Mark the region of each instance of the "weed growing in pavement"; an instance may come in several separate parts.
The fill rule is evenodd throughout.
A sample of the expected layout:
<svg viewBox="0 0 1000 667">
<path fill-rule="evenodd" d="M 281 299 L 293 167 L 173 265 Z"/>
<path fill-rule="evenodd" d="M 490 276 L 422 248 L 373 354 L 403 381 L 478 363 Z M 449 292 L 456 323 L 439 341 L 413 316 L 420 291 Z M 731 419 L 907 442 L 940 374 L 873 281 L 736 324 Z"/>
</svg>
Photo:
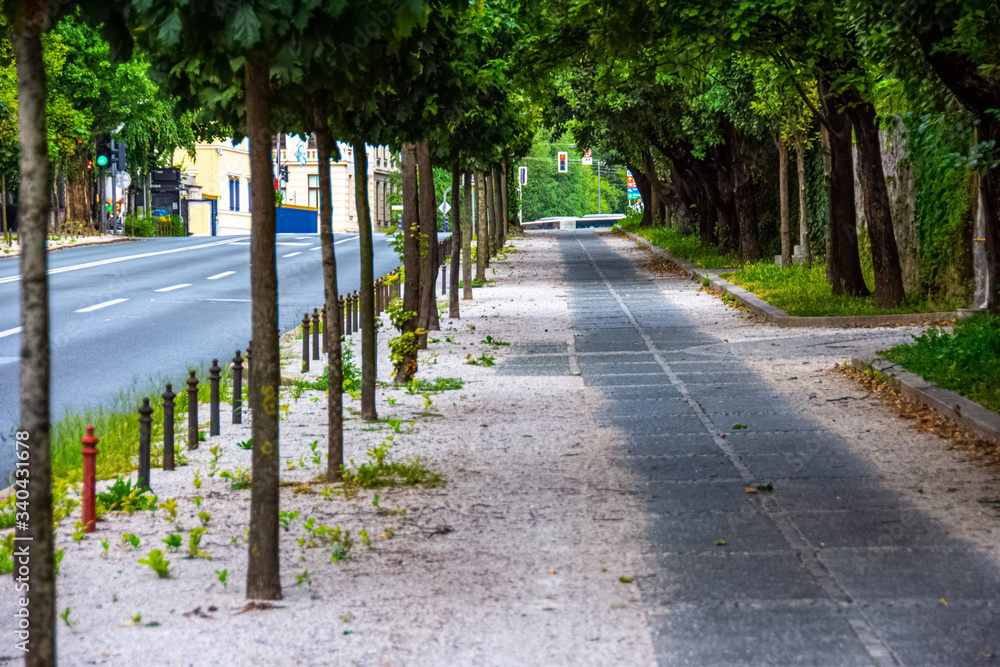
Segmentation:
<svg viewBox="0 0 1000 667">
<path fill-rule="evenodd" d="M 414 391 L 408 391 L 408 393 L 433 393 L 460 389 L 464 387 L 464 381 L 460 378 L 445 378 L 437 377 L 433 382 L 425 380 L 414 379 L 410 384 L 414 387 Z"/>
<path fill-rule="evenodd" d="M 200 543 L 202 536 L 208 529 L 204 527 L 196 527 L 191 530 L 188 537 L 188 558 L 202 557 L 210 560 L 210 557 L 206 552 L 200 550 Z"/>
<path fill-rule="evenodd" d="M 179 548 L 182 543 L 182 538 L 180 534 L 170 534 L 166 539 L 160 540 L 167 545 L 168 549 Z"/>
<path fill-rule="evenodd" d="M 86 534 L 84 524 L 82 520 L 76 522 L 74 530 L 71 535 L 72 539 L 78 544 L 83 540 Z"/>
<path fill-rule="evenodd" d="M 126 532 L 122 534 L 121 541 L 123 546 L 127 545 L 131 545 L 132 548 L 137 548 L 140 543 L 140 538 L 134 534 Z"/>
<path fill-rule="evenodd" d="M 384 536 L 388 539 L 393 539 L 394 535 L 394 528 L 391 526 L 386 526 L 384 530 L 383 536 Z"/>
<path fill-rule="evenodd" d="M 201 507 L 202 497 L 201 495 L 197 495 L 192 499 L 192 503 L 197 507 L 199 508 Z"/>
<path fill-rule="evenodd" d="M 362 540 L 362 544 L 367 547 L 371 548 L 372 544 L 371 545 L 371 540 L 369 535 L 365 529 L 362 529 L 358 532 Z"/>
<path fill-rule="evenodd" d="M 302 574 L 296 576 L 296 586 L 300 586 L 304 582 L 308 584 L 311 588 L 311 582 L 309 572 L 307 568 Z"/>
<path fill-rule="evenodd" d="M 108 558 L 108 552 L 110 544 L 108 540 L 105 538 L 101 540 L 101 544 L 103 551 L 100 556 L 102 558 Z"/>
<path fill-rule="evenodd" d="M 393 436 L 389 436 L 385 441 L 374 447 L 368 449 L 369 461 L 360 465 L 355 471 L 342 466 L 344 496 L 348 499 L 353 499 L 361 489 L 375 489 L 388 487 L 421 485 L 427 488 L 434 488 L 444 483 L 444 479 L 438 474 L 428 471 L 420 458 L 407 458 L 403 461 L 393 461 L 390 456 Z M 355 464 L 352 458 L 351 465 Z"/>
<path fill-rule="evenodd" d="M 503 346 L 508 346 L 511 344 L 508 342 L 504 342 L 498 339 L 493 339 L 493 336 L 487 335 L 485 339 L 481 341 L 481 343 L 489 345 L 496 347 Z"/>
<path fill-rule="evenodd" d="M 290 522 L 294 520 L 298 517 L 299 511 L 297 510 L 292 512 L 282 511 L 279 512 L 279 524 L 287 531 L 289 527 Z"/>
<path fill-rule="evenodd" d="M 222 470 L 219 474 L 220 478 L 231 479 L 231 490 L 242 490 L 251 488 L 251 471 L 245 469 L 241 466 L 233 470 Z"/>
<path fill-rule="evenodd" d="M 70 615 L 71 611 L 70 607 L 66 607 L 66 608 L 60 615 L 60 617 L 63 621 L 66 627 L 72 627 L 75 623 L 70 621 Z"/>
<path fill-rule="evenodd" d="M 314 440 L 313 442 L 308 445 L 311 451 L 311 458 L 314 466 L 319 467 L 321 466 L 323 453 L 319 449 L 319 445 L 318 440 Z"/>
<path fill-rule="evenodd" d="M 466 364 L 478 366 L 490 367 L 495 365 L 495 358 L 485 354 L 486 353 L 481 354 L 479 358 L 472 358 L 471 353 L 466 355 Z"/>
<path fill-rule="evenodd" d="M 391 397 L 387 397 L 386 399 L 387 403 L 391 406 L 394 406 L 397 402 L 399 400 Z"/>
<path fill-rule="evenodd" d="M 139 488 L 132 488 L 132 481 L 123 478 L 119 478 L 104 492 L 97 494 L 96 499 L 101 503 L 105 510 L 120 510 L 131 514 L 137 510 L 154 510 L 157 498 L 147 487 Z"/>
<path fill-rule="evenodd" d="M 347 557 L 354 543 L 349 531 L 342 531 L 339 525 L 332 529 L 327 529 L 326 534 L 330 542 L 333 547 L 331 555 L 331 561 L 337 563 Z"/>
<path fill-rule="evenodd" d="M 201 522 L 202 526 L 207 526 L 213 516 L 209 513 L 204 511 L 200 511 L 197 516 Z"/>
<path fill-rule="evenodd" d="M 219 582 L 223 584 L 225 589 L 227 587 L 228 569 L 224 569 L 222 570 L 215 570 L 216 575 L 217 574 Z"/>
<path fill-rule="evenodd" d="M 251 438 L 244 441 L 238 442 L 237 445 L 240 448 L 244 450 L 252 450 L 252 438 Z"/>
<path fill-rule="evenodd" d="M 202 485 L 202 479 L 200 471 L 195 471 L 193 480 L 193 484 L 196 489 L 200 489 Z"/>
<path fill-rule="evenodd" d="M 157 574 L 159 578 L 170 578 L 169 567 L 169 561 L 164 559 L 162 551 L 158 549 L 153 549 L 148 554 L 147 558 L 140 558 L 137 563 L 146 565 L 152 569 Z"/>
<path fill-rule="evenodd" d="M 58 575 L 60 568 L 61 562 L 64 557 L 64 553 L 63 549 L 56 550 L 54 555 L 55 567 L 55 573 Z"/>
<path fill-rule="evenodd" d="M 158 506 L 162 509 L 167 513 L 166 521 L 174 523 L 178 530 L 183 529 L 177 521 L 177 508 L 175 499 L 172 498 L 165 501 Z"/>
</svg>

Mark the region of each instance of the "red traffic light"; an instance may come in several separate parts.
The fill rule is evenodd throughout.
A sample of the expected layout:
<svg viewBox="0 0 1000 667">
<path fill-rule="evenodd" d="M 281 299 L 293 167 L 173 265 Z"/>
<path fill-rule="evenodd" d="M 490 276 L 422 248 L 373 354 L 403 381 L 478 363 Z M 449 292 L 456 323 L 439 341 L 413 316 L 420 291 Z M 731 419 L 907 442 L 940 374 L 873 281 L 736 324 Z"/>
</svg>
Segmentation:
<svg viewBox="0 0 1000 667">
<path fill-rule="evenodd" d="M 87 160 L 86 168 L 90 171 L 93 167 L 93 161 L 91 160 Z"/>
</svg>

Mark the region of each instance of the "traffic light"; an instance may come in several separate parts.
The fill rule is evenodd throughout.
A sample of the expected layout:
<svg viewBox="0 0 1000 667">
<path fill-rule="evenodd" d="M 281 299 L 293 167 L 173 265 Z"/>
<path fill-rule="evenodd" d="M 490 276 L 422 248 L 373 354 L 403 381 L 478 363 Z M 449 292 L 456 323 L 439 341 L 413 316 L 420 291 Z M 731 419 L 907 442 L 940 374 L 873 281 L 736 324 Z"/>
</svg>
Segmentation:
<svg viewBox="0 0 1000 667">
<path fill-rule="evenodd" d="M 558 153 L 558 173 L 568 173 L 568 152 L 562 151 Z"/>
<path fill-rule="evenodd" d="M 126 171 L 126 147 L 124 143 L 120 144 L 112 140 L 109 152 L 109 160 L 116 166 L 118 171 L 122 172 Z"/>
<path fill-rule="evenodd" d="M 96 165 L 102 168 L 108 166 L 110 158 L 109 159 L 110 149 L 110 135 L 103 134 L 98 136 L 96 144 Z"/>
<path fill-rule="evenodd" d="M 92 170 L 93 168 L 93 160 L 89 160 L 89 158 L 86 163 L 86 166 L 87 170 Z"/>
<path fill-rule="evenodd" d="M 289 177 L 289 165 L 283 165 L 280 169 L 281 179 L 286 183 L 288 183 Z"/>
<path fill-rule="evenodd" d="M 526 166 L 520 166 L 519 169 L 519 184 L 522 186 L 526 185 L 527 181 L 527 171 L 528 171 Z"/>
</svg>

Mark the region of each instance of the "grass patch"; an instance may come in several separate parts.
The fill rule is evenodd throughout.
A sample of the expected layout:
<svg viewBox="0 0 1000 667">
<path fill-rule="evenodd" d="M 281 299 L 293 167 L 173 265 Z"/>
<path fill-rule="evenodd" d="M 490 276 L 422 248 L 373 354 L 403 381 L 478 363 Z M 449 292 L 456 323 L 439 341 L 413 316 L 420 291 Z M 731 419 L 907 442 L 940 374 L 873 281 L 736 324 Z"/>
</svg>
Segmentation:
<svg viewBox="0 0 1000 667">
<path fill-rule="evenodd" d="M 956 302 L 946 302 L 925 298 L 908 297 L 902 307 L 893 309 L 876 308 L 873 297 L 834 296 L 826 279 L 826 270 L 824 265 L 782 267 L 770 262 L 763 261 L 748 265 L 736 272 L 720 276 L 748 290 L 771 305 L 797 316 L 865 316 L 952 311 L 963 305 Z M 870 270 L 865 270 L 866 281 L 871 289 L 873 280 Z"/>
<path fill-rule="evenodd" d="M 86 432 L 86 425 L 93 425 L 98 438 L 97 479 L 107 479 L 129 473 L 137 467 L 139 435 L 138 409 L 144 397 L 148 397 L 153 408 L 151 431 L 151 467 L 162 467 L 163 408 L 161 395 L 165 389 L 165 382 L 151 379 L 144 384 L 134 383 L 132 387 L 123 390 L 105 406 L 80 410 L 67 410 L 63 417 L 53 425 L 52 446 L 52 472 L 54 479 L 65 478 L 82 469 L 82 458 L 80 440 Z M 186 441 L 186 428 L 179 428 L 186 422 L 188 405 L 186 376 L 172 381 L 175 397 L 175 443 L 177 462 L 183 463 L 182 446 Z M 206 367 L 193 367 L 199 380 L 198 401 L 204 404 L 209 403 L 211 390 Z M 228 365 L 223 369 L 220 384 L 220 402 L 231 401 L 231 372 Z"/>
<path fill-rule="evenodd" d="M 426 488 L 433 488 L 443 485 L 445 480 L 436 473 L 429 471 L 419 458 L 407 458 L 402 461 L 391 459 L 390 452 L 392 445 L 390 436 L 387 440 L 374 447 L 368 449 L 369 461 L 361 464 L 355 471 L 342 466 L 344 496 L 349 499 L 356 497 L 361 489 L 373 489 L 402 486 L 422 486 Z"/>
<path fill-rule="evenodd" d="M 891 361 L 943 388 L 954 391 L 996 412 L 1000 412 L 1000 345 L 1000 316 L 983 314 L 978 314 L 973 317 L 961 320 L 955 324 L 953 334 L 934 328 L 920 336 L 915 336 L 913 344 L 900 345 L 880 353 Z"/>
<path fill-rule="evenodd" d="M 660 227 L 644 228 L 639 226 L 640 218 L 619 223 L 620 227 L 641 237 L 655 245 L 666 250 L 675 256 L 691 262 L 702 268 L 710 269 L 739 268 L 743 263 L 733 254 L 721 253 L 718 247 L 702 247 L 698 234 L 684 235 L 671 227 Z"/>
</svg>

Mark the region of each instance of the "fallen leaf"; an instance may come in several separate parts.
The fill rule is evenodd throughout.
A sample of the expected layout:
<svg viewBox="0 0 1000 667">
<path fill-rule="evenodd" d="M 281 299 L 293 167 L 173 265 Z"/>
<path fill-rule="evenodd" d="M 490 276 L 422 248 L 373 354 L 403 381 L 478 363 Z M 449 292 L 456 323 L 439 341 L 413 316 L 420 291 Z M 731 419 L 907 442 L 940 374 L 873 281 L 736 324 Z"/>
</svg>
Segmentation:
<svg viewBox="0 0 1000 667">
<path fill-rule="evenodd" d="M 749 487 L 746 487 L 745 490 L 748 493 L 757 493 L 757 490 L 753 488 Z"/>
</svg>

